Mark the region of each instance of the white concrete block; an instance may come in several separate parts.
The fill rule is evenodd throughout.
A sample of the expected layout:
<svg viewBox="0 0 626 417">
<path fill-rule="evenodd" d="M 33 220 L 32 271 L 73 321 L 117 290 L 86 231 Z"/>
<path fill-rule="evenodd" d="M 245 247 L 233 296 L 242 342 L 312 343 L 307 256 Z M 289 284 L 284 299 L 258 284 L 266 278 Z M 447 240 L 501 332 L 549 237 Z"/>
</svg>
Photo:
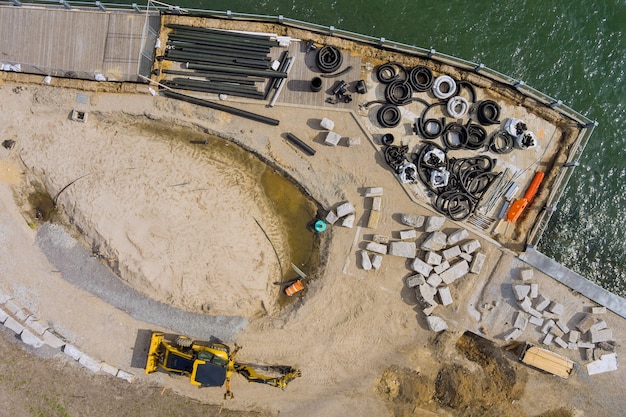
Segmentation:
<svg viewBox="0 0 626 417">
<path fill-rule="evenodd" d="M 459 246 L 454 246 L 447 249 L 443 250 L 442 254 L 444 259 L 449 261 L 451 259 L 460 255 L 461 251 Z"/>
<path fill-rule="evenodd" d="M 590 331 L 598 331 L 607 328 L 607 324 L 604 320 L 600 320 L 593 325 L 591 326 Z"/>
<path fill-rule="evenodd" d="M 373 241 L 377 243 L 384 244 L 388 244 L 390 239 L 389 238 L 388 236 L 376 234 L 376 235 L 373 236 Z"/>
<path fill-rule="evenodd" d="M 406 280 L 406 284 L 408 288 L 414 288 L 424 284 L 426 283 L 424 276 L 420 274 L 416 274 L 409 276 Z"/>
<path fill-rule="evenodd" d="M 568 342 L 573 343 L 577 343 L 579 339 L 580 335 L 580 332 L 575 330 L 570 330 L 568 334 Z"/>
<path fill-rule="evenodd" d="M 459 229 L 452 233 L 451 233 L 447 240 L 447 244 L 448 246 L 452 246 L 456 245 L 460 242 L 468 237 L 469 235 L 468 231 L 464 229 Z"/>
<path fill-rule="evenodd" d="M 448 329 L 448 325 L 447 324 L 442 318 L 438 316 L 431 315 L 426 318 L 430 330 L 434 332 L 440 332 Z"/>
<path fill-rule="evenodd" d="M 436 253 L 437 252 L 427 251 L 425 257 L 425 262 L 432 266 L 440 265 L 442 260 L 442 256 Z"/>
<path fill-rule="evenodd" d="M 368 242 L 366 246 L 366 250 L 376 253 L 381 254 L 387 254 L 388 246 L 374 242 Z"/>
<path fill-rule="evenodd" d="M 534 283 L 530 284 L 530 298 L 533 299 L 537 298 L 538 294 L 538 285 L 539 284 Z"/>
<path fill-rule="evenodd" d="M 365 197 L 373 197 L 382 196 L 383 194 L 383 187 L 370 187 L 365 189 Z"/>
<path fill-rule="evenodd" d="M 564 341 L 563 341 L 561 337 L 555 337 L 554 339 L 554 343 L 558 345 L 560 347 L 564 349 L 568 347 L 568 344 Z"/>
<path fill-rule="evenodd" d="M 528 313 L 530 313 L 530 308 L 531 310 L 532 306 L 530 299 L 528 297 L 524 297 L 521 301 L 518 301 L 518 304 L 520 308 L 524 311 Z"/>
<path fill-rule="evenodd" d="M 43 334 L 42 336 L 45 343 L 49 346 L 53 348 L 58 349 L 64 346 L 65 342 L 59 337 L 55 334 L 49 330 L 46 330 Z"/>
<path fill-rule="evenodd" d="M 554 335 L 551 333 L 546 333 L 542 341 L 543 344 L 546 345 L 550 345 L 552 342 L 554 338 Z"/>
<path fill-rule="evenodd" d="M 522 300 L 529 295 L 530 291 L 531 290 L 530 285 L 524 285 L 516 284 L 518 285 L 513 285 L 513 292 L 516 300 L 520 301 Z"/>
<path fill-rule="evenodd" d="M 471 265 L 471 263 L 474 257 L 471 255 L 464 252 L 461 252 L 459 256 L 460 257 L 465 260 Z"/>
<path fill-rule="evenodd" d="M 548 306 L 551 302 L 551 300 L 541 294 L 538 294 L 534 301 L 534 308 L 539 311 L 544 311 Z"/>
<path fill-rule="evenodd" d="M 577 324 L 576 327 L 581 333 L 584 333 L 588 332 L 595 323 L 595 320 L 593 316 L 589 314 L 585 314 Z"/>
<path fill-rule="evenodd" d="M 523 281 L 528 281 L 533 279 L 534 275 L 534 270 L 531 268 L 524 268 L 520 270 L 520 276 Z"/>
<path fill-rule="evenodd" d="M 117 376 L 118 370 L 119 372 L 118 368 L 106 363 L 102 363 L 100 369 L 103 372 L 109 374 L 113 376 Z"/>
<path fill-rule="evenodd" d="M 373 269 L 375 270 L 379 270 L 382 265 L 383 257 L 382 255 L 378 254 L 373 254 L 371 258 L 371 264 Z"/>
<path fill-rule="evenodd" d="M 355 209 L 353 205 L 349 202 L 345 202 L 341 204 L 336 208 L 337 217 L 340 218 L 345 216 L 349 214 L 355 213 Z"/>
<path fill-rule="evenodd" d="M 595 344 L 590 342 L 580 342 L 580 341 L 577 343 L 579 348 L 591 349 L 595 348 Z"/>
<path fill-rule="evenodd" d="M 4 323 L 9 316 L 8 313 L 5 312 L 4 309 L 0 308 L 0 323 Z"/>
<path fill-rule="evenodd" d="M 338 219 L 338 217 L 335 212 L 331 210 L 332 211 L 329 211 L 325 219 L 325 221 L 329 224 L 333 225 Z"/>
<path fill-rule="evenodd" d="M 355 215 L 353 214 L 349 214 L 343 218 L 341 225 L 344 227 L 349 228 L 353 228 L 353 227 L 355 220 Z"/>
<path fill-rule="evenodd" d="M 24 326 L 11 317 L 10 316 L 4 321 L 4 326 L 11 330 L 18 335 L 21 334 L 24 329 Z"/>
<path fill-rule="evenodd" d="M 371 270 L 372 268 L 371 261 L 368 252 L 364 250 L 360 250 L 359 252 L 358 250 L 358 257 L 360 258 L 360 262 L 362 269 L 367 270 Z"/>
<path fill-rule="evenodd" d="M 389 255 L 408 258 L 415 258 L 416 254 L 416 246 L 415 242 L 393 241 L 389 243 L 388 250 Z"/>
<path fill-rule="evenodd" d="M 426 283 L 432 287 L 437 288 L 442 281 L 440 277 L 440 276 L 435 273 L 431 273 L 427 280 L 426 279 Z"/>
<path fill-rule="evenodd" d="M 447 235 L 442 232 L 437 231 L 430 234 L 420 246 L 421 249 L 425 251 L 439 251 L 445 249 L 447 245 Z"/>
<path fill-rule="evenodd" d="M 417 237 L 417 233 L 415 229 L 411 229 L 409 230 L 405 230 L 399 231 L 399 234 L 400 240 L 405 240 L 414 239 Z"/>
<path fill-rule="evenodd" d="M 82 354 L 78 361 L 82 366 L 93 372 L 97 372 L 100 371 L 101 367 L 101 362 L 98 361 L 92 358 L 85 354 Z"/>
<path fill-rule="evenodd" d="M 419 273 L 423 275 L 424 276 L 429 276 L 433 269 L 433 267 L 425 262 L 418 258 L 415 258 L 412 263 L 411 267 L 414 271 Z"/>
<path fill-rule="evenodd" d="M 438 305 L 434 298 L 437 292 L 437 290 L 429 285 L 423 284 L 418 286 L 415 290 L 416 296 L 418 301 L 421 305 L 425 307 L 429 307 L 434 305 Z"/>
<path fill-rule="evenodd" d="M 575 350 L 578 349 L 578 345 L 577 343 L 569 342 L 568 341 L 567 348 L 571 350 Z"/>
<path fill-rule="evenodd" d="M 361 138 L 359 137 L 349 137 L 347 141 L 347 146 L 350 147 L 356 147 L 361 145 Z"/>
<path fill-rule="evenodd" d="M 514 327 L 523 331 L 526 327 L 528 323 L 528 316 L 522 312 L 518 311 L 514 313 L 514 318 L 513 327 Z"/>
<path fill-rule="evenodd" d="M 63 349 L 63 352 L 68 356 L 75 360 L 79 360 L 83 355 L 83 354 L 84 353 L 74 346 L 70 344 L 66 344 Z"/>
<path fill-rule="evenodd" d="M 456 280 L 467 274 L 469 271 L 469 265 L 465 259 L 453 265 L 448 269 L 439 274 L 443 282 L 449 285 Z"/>
<path fill-rule="evenodd" d="M 504 334 L 504 340 L 507 341 L 516 339 L 522 335 L 522 330 L 515 328 Z"/>
<path fill-rule="evenodd" d="M 600 330 L 596 331 L 590 330 L 591 342 L 594 343 L 598 343 L 602 342 L 611 341 L 613 340 L 613 334 L 611 329 L 602 329 L 604 330 Z"/>
<path fill-rule="evenodd" d="M 546 333 L 547 333 L 551 330 L 554 325 L 555 327 L 555 323 L 553 320 L 549 319 L 550 320 L 545 321 L 541 329 L 541 332 L 545 334 Z"/>
<path fill-rule="evenodd" d="M 542 326 L 544 322 L 544 319 L 539 317 L 531 316 L 530 315 L 529 322 L 530 323 L 536 326 Z"/>
<path fill-rule="evenodd" d="M 568 333 L 570 330 L 566 324 L 563 320 L 559 319 L 556 323 L 557 327 L 564 333 Z"/>
<path fill-rule="evenodd" d="M 481 247 L 481 243 L 477 240 L 472 240 L 468 242 L 461 245 L 461 250 L 467 254 L 471 254 Z"/>
<path fill-rule="evenodd" d="M 44 345 L 44 341 L 27 329 L 24 329 L 20 335 L 22 342 L 35 348 L 38 348 Z"/>
<path fill-rule="evenodd" d="M 479 252 L 475 253 L 475 254 L 470 267 L 470 272 L 475 274 L 479 274 L 486 260 L 486 255 L 483 253 Z"/>
<path fill-rule="evenodd" d="M 134 380 L 134 375 L 129 373 L 122 370 L 119 370 L 117 374 L 117 377 L 121 379 L 125 380 L 130 383 L 132 383 Z"/>
<path fill-rule="evenodd" d="M 329 130 L 333 130 L 334 128 L 334 123 L 332 120 L 325 117 L 320 121 L 320 126 L 322 129 Z"/>
<path fill-rule="evenodd" d="M 564 306 L 562 304 L 555 301 L 552 301 L 548 307 L 547 310 L 555 314 L 559 315 L 563 314 L 564 310 Z"/>
<path fill-rule="evenodd" d="M 590 363 L 586 365 L 588 374 L 592 375 L 618 370 L 617 358 L 615 353 L 608 354 L 602 355 L 600 359 Z"/>
<path fill-rule="evenodd" d="M 601 306 L 591 307 L 591 313 L 594 314 L 606 314 L 607 310 L 606 307 Z"/>
<path fill-rule="evenodd" d="M 449 305 L 453 303 L 453 301 L 450 290 L 448 286 L 437 287 L 439 298 L 440 300 L 442 305 L 445 306 Z"/>
<path fill-rule="evenodd" d="M 530 307 L 527 312 L 532 316 L 536 318 L 541 318 L 543 317 L 542 313 L 531 307 Z"/>
<path fill-rule="evenodd" d="M 439 216 L 428 216 L 425 221 L 425 232 L 432 232 L 439 231 L 443 226 L 445 223 L 445 217 Z"/>
<path fill-rule="evenodd" d="M 328 132 L 324 141 L 325 144 L 331 146 L 337 146 L 341 139 L 341 135 L 335 132 L 329 131 L 331 132 Z"/>
<path fill-rule="evenodd" d="M 380 197 L 372 197 L 372 210 L 379 211 L 381 210 L 382 202 L 382 198 Z"/>
<path fill-rule="evenodd" d="M 416 228 L 420 227 L 424 224 L 425 218 L 424 216 L 415 214 L 402 214 L 401 217 L 401 222 L 402 224 Z"/>
<path fill-rule="evenodd" d="M 448 261 L 444 261 L 434 267 L 434 271 L 436 274 L 440 274 L 451 267 Z"/>
<path fill-rule="evenodd" d="M 20 309 L 16 314 L 15 312 L 15 318 L 19 321 L 23 323 L 32 315 L 28 310 L 24 309 Z"/>
<path fill-rule="evenodd" d="M 48 327 L 45 322 L 42 321 L 38 319 L 34 316 L 32 316 L 27 319 L 25 323 L 27 327 L 29 327 L 33 332 L 34 333 L 38 335 L 42 335 L 47 329 Z"/>
</svg>

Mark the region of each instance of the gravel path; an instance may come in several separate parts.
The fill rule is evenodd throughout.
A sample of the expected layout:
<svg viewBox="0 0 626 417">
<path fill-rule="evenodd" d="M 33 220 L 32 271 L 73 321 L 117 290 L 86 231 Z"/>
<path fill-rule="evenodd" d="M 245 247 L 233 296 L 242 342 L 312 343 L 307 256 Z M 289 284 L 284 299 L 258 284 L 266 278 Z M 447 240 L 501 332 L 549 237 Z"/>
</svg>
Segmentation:
<svg viewBox="0 0 626 417">
<path fill-rule="evenodd" d="M 111 271 L 92 256 L 90 252 L 81 245 L 59 225 L 45 223 L 38 230 L 36 242 L 51 263 L 60 271 L 63 278 L 72 284 L 96 296 L 117 308 L 126 312 L 135 319 L 159 326 L 195 338 L 206 340 L 217 338 L 226 342 L 234 340 L 236 336 L 247 325 L 248 320 L 244 317 L 219 315 L 215 316 L 187 312 L 148 298 L 124 283 Z"/>
</svg>

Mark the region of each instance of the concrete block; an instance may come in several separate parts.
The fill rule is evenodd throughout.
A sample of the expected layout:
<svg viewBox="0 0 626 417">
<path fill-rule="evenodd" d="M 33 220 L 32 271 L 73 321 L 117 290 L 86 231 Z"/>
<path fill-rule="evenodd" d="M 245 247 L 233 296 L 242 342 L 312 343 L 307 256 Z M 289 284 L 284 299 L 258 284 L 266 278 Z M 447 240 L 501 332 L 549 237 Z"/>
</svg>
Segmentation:
<svg viewBox="0 0 626 417">
<path fill-rule="evenodd" d="M 514 327 L 523 331 L 526 327 L 528 323 L 528 316 L 522 312 L 518 311 L 517 310 L 514 314 L 513 327 Z"/>
<path fill-rule="evenodd" d="M 21 334 L 24 329 L 24 326 L 11 317 L 10 316 L 4 321 L 4 326 L 11 330 L 16 334 Z"/>
<path fill-rule="evenodd" d="M 366 246 L 366 250 L 376 253 L 381 254 L 387 254 L 388 249 L 388 245 L 381 244 L 374 242 L 368 242 Z"/>
<path fill-rule="evenodd" d="M 45 344 L 55 349 L 58 349 L 64 346 L 65 342 L 58 336 L 54 333 L 49 330 L 46 330 L 43 334 L 42 336 Z"/>
<path fill-rule="evenodd" d="M 442 255 L 443 253 L 443 257 L 445 260 L 449 260 L 460 255 L 461 251 L 459 246 L 454 246 L 447 249 L 443 250 Z"/>
<path fill-rule="evenodd" d="M 430 330 L 434 332 L 440 332 L 448 329 L 448 325 L 447 324 L 442 318 L 438 316 L 431 315 L 426 318 Z"/>
<path fill-rule="evenodd" d="M 0 323 L 4 323 L 9 316 L 8 313 L 5 312 L 4 309 L 0 308 Z"/>
<path fill-rule="evenodd" d="M 551 301 L 550 299 L 546 297 L 541 294 L 538 294 L 534 301 L 534 308 L 539 311 L 543 311 L 547 308 Z"/>
<path fill-rule="evenodd" d="M 456 245 L 460 242 L 468 237 L 469 235 L 468 231 L 464 229 L 459 229 L 452 233 L 451 233 L 447 240 L 447 245 L 450 246 Z"/>
<path fill-rule="evenodd" d="M 475 274 L 479 274 L 484 264 L 486 259 L 486 255 L 483 253 L 479 252 L 475 253 L 475 254 L 470 267 L 470 272 Z"/>
<path fill-rule="evenodd" d="M 547 310 L 557 315 L 559 315 L 563 314 L 564 310 L 564 306 L 562 304 L 555 301 L 552 301 L 548 307 Z"/>
<path fill-rule="evenodd" d="M 576 327 L 581 333 L 585 333 L 589 331 L 594 324 L 595 320 L 592 315 L 588 314 L 585 314 L 577 324 Z"/>
<path fill-rule="evenodd" d="M 89 370 L 93 372 L 97 372 L 100 371 L 101 367 L 101 363 L 85 354 L 84 354 L 79 358 L 78 362 L 83 366 Z"/>
<path fill-rule="evenodd" d="M 387 236 L 377 234 L 373 236 L 373 241 L 380 244 L 388 244 L 389 242 L 389 237 Z"/>
<path fill-rule="evenodd" d="M 596 361 L 590 363 L 586 365 L 588 374 L 593 375 L 607 372 L 614 371 L 618 369 L 616 354 L 614 353 L 602 355 L 600 359 Z"/>
<path fill-rule="evenodd" d="M 557 326 L 553 326 L 550 331 L 552 333 L 556 336 L 559 337 L 564 337 L 564 332 Z"/>
<path fill-rule="evenodd" d="M 44 345 L 44 341 L 27 329 L 24 329 L 20 335 L 22 342 L 35 348 L 38 348 Z"/>
<path fill-rule="evenodd" d="M 516 300 L 520 301 L 522 300 L 529 295 L 530 291 L 530 285 L 525 285 L 517 284 L 512 287 L 514 295 Z"/>
<path fill-rule="evenodd" d="M 596 331 L 590 330 L 590 341 L 595 344 L 595 343 L 611 341 L 613 340 L 613 333 L 611 329 L 603 329 Z"/>
<path fill-rule="evenodd" d="M 337 146 L 337 145 L 341 139 L 341 135 L 335 132 L 329 131 L 326 136 L 326 137 L 324 141 L 325 144 L 331 146 Z"/>
<path fill-rule="evenodd" d="M 3 305 L 12 298 L 9 294 L 5 293 L 0 291 L 0 305 Z"/>
<path fill-rule="evenodd" d="M 325 219 L 325 221 L 329 224 L 333 225 L 338 219 L 338 217 L 335 212 L 331 210 L 332 211 L 329 211 Z"/>
<path fill-rule="evenodd" d="M 125 380 L 130 383 L 132 383 L 134 380 L 134 375 L 131 374 L 122 370 L 119 370 L 116 376 L 121 379 Z"/>
<path fill-rule="evenodd" d="M 425 257 L 425 262 L 429 264 L 434 266 L 442 264 L 441 263 L 442 259 L 441 255 L 437 254 L 438 253 L 431 251 L 427 251 Z"/>
<path fill-rule="evenodd" d="M 382 265 L 383 257 L 382 255 L 378 254 L 374 254 L 373 256 L 372 254 L 371 260 L 372 268 L 375 270 L 379 270 Z"/>
<path fill-rule="evenodd" d="M 545 321 L 542 327 L 541 328 L 541 332 L 545 334 L 547 333 L 555 326 L 555 322 L 553 320 L 549 319 L 550 320 Z"/>
<path fill-rule="evenodd" d="M 340 218 L 345 216 L 349 214 L 355 213 L 355 209 L 353 205 L 349 202 L 347 202 L 340 204 L 336 209 L 337 217 Z"/>
<path fill-rule="evenodd" d="M 530 307 L 527 312 L 532 316 L 536 318 L 543 318 L 543 317 L 542 313 L 531 307 Z"/>
<path fill-rule="evenodd" d="M 320 126 L 322 129 L 329 130 L 333 130 L 334 128 L 334 123 L 332 120 L 325 117 L 320 121 Z"/>
<path fill-rule="evenodd" d="M 544 322 L 544 319 L 539 317 L 531 316 L 530 315 L 529 322 L 530 323 L 536 326 L 542 326 Z"/>
<path fill-rule="evenodd" d="M 575 330 L 570 330 L 568 334 L 568 342 L 573 343 L 577 343 L 580 337 L 580 332 Z"/>
<path fill-rule="evenodd" d="M 523 281 L 528 281 L 533 279 L 534 275 L 534 270 L 531 268 L 524 268 L 520 270 L 520 276 Z"/>
<path fill-rule="evenodd" d="M 522 335 L 522 330 L 515 328 L 504 334 L 504 340 L 507 341 L 516 339 Z"/>
<path fill-rule="evenodd" d="M 423 309 L 422 311 L 424 314 L 424 315 L 428 317 L 429 316 L 433 313 L 436 308 L 437 308 L 438 304 L 437 305 L 433 305 Z"/>
<path fill-rule="evenodd" d="M 569 342 L 567 344 L 567 348 L 571 350 L 575 350 L 578 349 L 578 345 L 577 343 Z"/>
<path fill-rule="evenodd" d="M 427 284 L 435 288 L 439 287 L 438 286 L 442 281 L 440 277 L 440 276 L 435 273 L 431 273 L 427 280 L 426 281 Z"/>
<path fill-rule="evenodd" d="M 415 242 L 391 241 L 388 246 L 388 251 L 389 255 L 408 258 L 415 258 L 416 254 L 416 246 Z"/>
<path fill-rule="evenodd" d="M 418 286 L 415 290 L 417 299 L 422 306 L 426 308 L 433 306 L 438 305 L 434 298 L 437 290 L 429 285 L 423 284 Z"/>
<path fill-rule="evenodd" d="M 524 297 L 521 301 L 518 301 L 518 304 L 521 309 L 526 312 L 529 313 L 532 306 L 530 299 L 528 297 Z"/>
<path fill-rule="evenodd" d="M 557 327 L 565 334 L 569 332 L 570 330 L 566 324 L 563 320 L 559 319 L 556 323 Z"/>
<path fill-rule="evenodd" d="M 430 233 L 428 232 L 433 232 L 438 231 L 442 228 L 445 223 L 445 217 L 439 216 L 428 216 L 425 221 L 424 228 L 425 226 L 425 232 Z"/>
<path fill-rule="evenodd" d="M 109 374 L 113 376 L 117 376 L 118 370 L 119 372 L 118 368 L 115 367 L 106 363 L 102 363 L 100 369 L 103 372 Z"/>
<path fill-rule="evenodd" d="M 361 266 L 363 270 L 371 270 L 372 266 L 370 258 L 368 252 L 364 250 L 359 250 L 357 256 L 359 257 Z"/>
<path fill-rule="evenodd" d="M 447 244 L 447 235 L 442 232 L 437 231 L 430 234 L 420 246 L 421 249 L 427 251 L 439 251 L 445 249 Z"/>
<path fill-rule="evenodd" d="M 366 188 L 364 197 L 379 197 L 383 195 L 383 187 L 371 187 Z"/>
<path fill-rule="evenodd" d="M 559 347 L 564 348 L 564 349 L 568 347 L 568 344 L 564 341 L 563 341 L 561 337 L 555 337 L 554 339 L 554 343 L 558 345 Z"/>
<path fill-rule="evenodd" d="M 408 288 L 413 288 L 417 287 L 426 283 L 426 281 L 423 275 L 419 274 L 415 274 L 410 276 L 406 279 L 406 284 Z"/>
<path fill-rule="evenodd" d="M 579 340 L 578 345 L 578 347 L 581 348 L 589 349 L 593 349 L 595 348 L 595 344 L 590 342 L 580 342 Z"/>
<path fill-rule="evenodd" d="M 23 323 L 32 315 L 28 310 L 24 309 L 19 309 L 15 314 L 15 318 L 19 321 Z"/>
<path fill-rule="evenodd" d="M 460 257 L 465 260 L 469 263 L 471 264 L 472 261 L 474 257 L 471 255 L 464 252 L 461 252 L 459 256 Z"/>
<path fill-rule="evenodd" d="M 353 214 L 349 214 L 343 218 L 341 225 L 344 227 L 349 228 L 353 228 L 353 227 L 355 220 L 355 215 Z"/>
<path fill-rule="evenodd" d="M 356 147 L 361 145 L 361 138 L 359 137 L 349 137 L 347 141 L 347 146 L 350 147 Z"/>
<path fill-rule="evenodd" d="M 429 276 L 433 269 L 433 267 L 420 259 L 419 258 L 415 258 L 412 263 L 411 267 L 414 271 L 419 273 L 423 275 L 424 276 Z"/>
<path fill-rule="evenodd" d="M 468 242 L 461 245 L 461 250 L 467 254 L 471 254 L 481 247 L 481 243 L 477 240 L 472 240 Z"/>
<path fill-rule="evenodd" d="M 415 229 L 411 229 L 409 230 L 403 230 L 399 232 L 400 240 L 405 240 L 414 239 L 417 237 L 417 233 Z"/>
<path fill-rule="evenodd" d="M 370 210 L 368 218 L 367 228 L 373 229 L 377 228 L 379 223 L 380 217 L 380 211 Z"/>
<path fill-rule="evenodd" d="M 442 305 L 445 306 L 449 305 L 453 303 L 453 301 L 450 290 L 448 286 L 437 287 L 438 294 Z"/>
<path fill-rule="evenodd" d="M 434 270 L 436 274 L 440 274 L 451 267 L 448 261 L 444 261 L 438 265 L 434 267 Z"/>
<path fill-rule="evenodd" d="M 401 222 L 402 224 L 416 228 L 420 227 L 424 224 L 425 218 L 424 216 L 415 214 L 402 214 L 401 217 Z"/>
<path fill-rule="evenodd" d="M 543 344 L 546 345 L 550 345 L 552 342 L 554 338 L 553 334 L 551 333 L 546 333 L 542 341 Z"/>
<path fill-rule="evenodd" d="M 443 282 L 449 285 L 451 283 L 465 275 L 469 272 L 469 265 L 465 259 L 453 265 L 448 269 L 439 274 Z"/>
<path fill-rule="evenodd" d="M 534 283 L 532 284 L 530 284 L 530 298 L 533 299 L 537 298 L 538 294 L 538 284 Z"/>
<path fill-rule="evenodd" d="M 591 326 L 590 331 L 598 331 L 607 328 L 607 324 L 604 320 L 600 320 L 593 325 Z"/>
<path fill-rule="evenodd" d="M 34 316 L 31 316 L 26 320 L 25 325 L 30 328 L 33 332 L 34 333 L 38 335 L 41 335 L 47 330 L 48 326 L 42 321 L 38 319 Z"/>
<path fill-rule="evenodd" d="M 83 352 L 78 349 L 74 346 L 70 344 L 66 344 L 63 348 L 63 352 L 68 356 L 75 360 L 79 360 L 83 355 Z"/>
<path fill-rule="evenodd" d="M 583 360 L 584 360 L 588 361 L 593 360 L 593 355 L 594 349 L 592 348 L 585 348 L 587 349 L 583 349 Z"/>
<path fill-rule="evenodd" d="M 606 314 L 607 310 L 606 307 L 601 306 L 591 307 L 591 313 L 594 314 Z"/>
<path fill-rule="evenodd" d="M 382 202 L 382 198 L 380 197 L 373 197 L 372 200 L 372 210 L 379 211 L 381 210 Z"/>
</svg>

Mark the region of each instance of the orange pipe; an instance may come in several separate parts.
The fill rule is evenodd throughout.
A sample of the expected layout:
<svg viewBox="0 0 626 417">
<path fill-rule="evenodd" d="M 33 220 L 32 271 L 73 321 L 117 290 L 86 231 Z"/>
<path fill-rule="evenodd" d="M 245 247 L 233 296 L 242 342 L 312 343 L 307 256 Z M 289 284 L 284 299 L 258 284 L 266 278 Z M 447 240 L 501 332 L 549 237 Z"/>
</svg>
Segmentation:
<svg viewBox="0 0 626 417">
<path fill-rule="evenodd" d="M 533 200 L 537 192 L 539 187 L 543 180 L 545 175 L 543 172 L 537 171 L 531 183 L 523 196 L 529 201 L 527 202 L 532 203 Z"/>
<path fill-rule="evenodd" d="M 506 220 L 508 222 L 516 222 L 519 218 L 524 210 L 533 200 L 537 192 L 539 187 L 543 180 L 545 175 L 543 172 L 537 171 L 534 177 L 526 191 L 523 197 L 519 199 L 512 203 L 507 213 Z"/>
</svg>

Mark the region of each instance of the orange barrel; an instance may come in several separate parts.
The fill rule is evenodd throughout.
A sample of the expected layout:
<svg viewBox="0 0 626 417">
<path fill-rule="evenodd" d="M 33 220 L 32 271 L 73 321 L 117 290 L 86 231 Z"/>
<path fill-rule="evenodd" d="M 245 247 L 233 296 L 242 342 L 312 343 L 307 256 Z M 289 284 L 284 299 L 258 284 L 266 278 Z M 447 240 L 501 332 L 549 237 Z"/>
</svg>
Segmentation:
<svg viewBox="0 0 626 417">
<path fill-rule="evenodd" d="M 292 284 L 285 289 L 285 293 L 287 296 L 291 296 L 296 293 L 304 289 L 304 285 L 301 280 L 298 279 Z"/>
<path fill-rule="evenodd" d="M 533 200 L 535 196 L 540 185 L 544 178 L 544 173 L 539 171 L 537 171 L 530 185 L 526 191 L 524 195 L 524 198 L 528 200 L 528 203 L 532 203 Z"/>
</svg>

